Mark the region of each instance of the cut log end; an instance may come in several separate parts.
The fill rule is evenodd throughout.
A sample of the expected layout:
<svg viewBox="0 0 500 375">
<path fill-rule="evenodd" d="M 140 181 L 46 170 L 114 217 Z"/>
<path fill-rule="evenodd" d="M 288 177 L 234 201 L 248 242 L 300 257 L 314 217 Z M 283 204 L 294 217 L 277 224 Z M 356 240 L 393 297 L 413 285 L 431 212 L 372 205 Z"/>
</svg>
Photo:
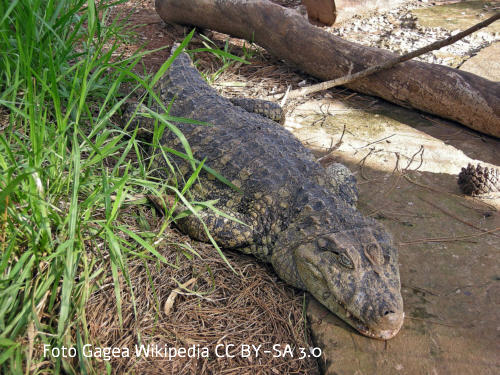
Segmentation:
<svg viewBox="0 0 500 375">
<path fill-rule="evenodd" d="M 330 26 L 334 24 L 337 16 L 336 11 L 335 0 L 302 0 L 303 5 L 306 7 L 308 18 L 311 23 L 317 26 Z"/>
</svg>

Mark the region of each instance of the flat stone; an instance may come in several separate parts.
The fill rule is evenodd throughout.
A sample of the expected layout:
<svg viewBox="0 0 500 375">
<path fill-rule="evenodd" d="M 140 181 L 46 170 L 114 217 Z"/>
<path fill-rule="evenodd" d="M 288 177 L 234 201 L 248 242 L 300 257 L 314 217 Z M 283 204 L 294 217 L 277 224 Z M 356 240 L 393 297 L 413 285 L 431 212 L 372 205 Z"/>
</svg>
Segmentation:
<svg viewBox="0 0 500 375">
<path fill-rule="evenodd" d="M 418 22 L 421 26 L 428 27 L 440 27 L 450 31 L 459 30 L 463 30 L 494 15 L 497 10 L 491 1 L 465 1 L 448 4 L 432 6 L 427 8 L 421 8 L 412 10 L 413 14 L 418 17 Z M 490 33 L 500 32 L 500 22 L 495 22 L 480 31 L 492 32 Z"/>
<path fill-rule="evenodd" d="M 477 55 L 467 60 L 460 68 L 462 70 L 473 73 L 482 77 L 496 82 L 500 82 L 500 42 L 496 42 L 480 51 Z"/>
<path fill-rule="evenodd" d="M 412 0 L 335 0 L 335 4 L 337 11 L 337 23 L 340 23 L 353 17 L 377 11 L 379 12 L 391 9 L 396 8 L 402 4 L 410 2 Z"/>
<path fill-rule="evenodd" d="M 485 136 L 452 122 L 399 107 L 381 100 L 359 94 L 353 97 L 347 92 L 334 94 L 332 99 L 310 100 L 295 108 L 284 124 L 305 144 L 321 157 L 334 145 L 338 146 L 331 154 L 335 161 L 346 165 L 356 175 L 360 192 L 359 209 L 384 225 L 393 236 L 398 249 L 405 315 L 405 323 L 397 336 L 386 342 L 363 337 L 310 297 L 307 309 L 307 318 L 311 326 L 313 346 L 322 349 L 320 361 L 325 374 L 495 374 L 500 366 L 498 351 L 500 288 L 499 233 L 483 233 L 500 227 L 500 199 L 472 199 L 461 194 L 457 185 L 457 174 L 466 163 L 500 166 L 500 140 Z"/>
</svg>

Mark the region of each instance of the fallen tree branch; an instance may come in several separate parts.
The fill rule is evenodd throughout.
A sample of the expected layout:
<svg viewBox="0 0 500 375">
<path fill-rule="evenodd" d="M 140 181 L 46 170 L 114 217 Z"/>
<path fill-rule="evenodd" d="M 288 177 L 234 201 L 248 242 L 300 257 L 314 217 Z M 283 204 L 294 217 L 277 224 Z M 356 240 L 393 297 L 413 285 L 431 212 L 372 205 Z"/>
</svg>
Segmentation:
<svg viewBox="0 0 500 375">
<path fill-rule="evenodd" d="M 389 51 L 364 46 L 344 40 L 310 24 L 306 19 L 293 10 L 281 7 L 266 0 L 156 0 L 156 10 L 165 22 L 193 25 L 214 30 L 252 41 L 260 45 L 279 58 L 290 62 L 302 70 L 324 81 L 330 80 L 347 74 L 352 65 L 353 71 L 359 72 L 373 66 L 379 65 L 398 57 Z M 481 132 L 500 137 L 500 84 L 467 72 L 435 64 L 430 64 L 411 60 L 345 84 L 350 89 L 367 94 L 377 96 L 402 106 L 414 108 L 456 121 Z"/>
<path fill-rule="evenodd" d="M 332 80 L 326 81 L 313 85 L 290 91 L 287 97 L 288 99 L 292 99 L 304 96 L 313 93 L 326 90 L 338 86 L 343 85 L 368 76 L 375 73 L 392 67 L 402 62 L 407 61 L 431 51 L 440 49 L 441 48 L 454 43 L 480 29 L 486 27 L 500 18 L 500 12 L 491 17 L 465 30 L 440 41 L 437 41 L 421 48 L 401 56 L 392 59 L 382 64 L 370 67 L 357 73 L 351 74 Z"/>
</svg>

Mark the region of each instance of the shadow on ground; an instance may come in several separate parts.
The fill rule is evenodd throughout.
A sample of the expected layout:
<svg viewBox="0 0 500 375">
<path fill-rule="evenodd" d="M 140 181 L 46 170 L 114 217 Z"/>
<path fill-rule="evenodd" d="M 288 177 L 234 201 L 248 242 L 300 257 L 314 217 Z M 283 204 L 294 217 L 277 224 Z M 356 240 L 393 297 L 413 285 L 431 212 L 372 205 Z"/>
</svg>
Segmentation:
<svg viewBox="0 0 500 375">
<path fill-rule="evenodd" d="M 309 302 L 308 315 L 316 343 L 324 349 L 326 361 L 325 368 L 327 374 L 390 374 L 394 373 L 411 374 L 497 374 L 500 364 L 498 355 L 500 286 L 500 271 L 498 265 L 500 232 L 492 233 L 483 232 L 500 227 L 500 217 L 496 211 L 483 203 L 460 197 L 446 191 L 436 191 L 416 185 L 405 178 L 392 177 L 386 180 L 386 173 L 367 168 L 366 174 L 370 176 L 370 183 L 361 184 L 361 196 L 360 209 L 366 214 L 374 216 L 388 228 L 399 245 L 401 278 L 406 317 L 405 325 L 397 337 L 387 342 L 378 341 L 362 337 L 314 301 Z M 434 187 L 455 182 L 451 175 L 426 173 L 410 173 L 411 178 L 423 184 Z"/>
<path fill-rule="evenodd" d="M 329 155 L 332 159 L 348 166 L 357 176 L 360 193 L 359 210 L 383 223 L 393 235 L 399 249 L 401 278 L 406 317 L 403 329 L 394 339 L 384 342 L 362 337 L 311 298 L 308 307 L 308 316 L 316 345 L 323 348 L 323 368 L 327 374 L 497 374 L 500 366 L 498 347 L 499 334 L 500 270 L 498 262 L 500 250 L 500 217 L 497 207 L 500 199 L 474 199 L 462 196 L 456 184 L 456 173 L 470 161 L 500 165 L 499 141 L 437 118 L 401 108 L 363 95 L 359 100 L 369 104 L 363 110 L 361 104 L 330 99 L 328 111 L 325 103 L 307 102 L 298 107 L 286 125 L 305 143 L 320 155 L 330 144 L 338 147 Z"/>
</svg>

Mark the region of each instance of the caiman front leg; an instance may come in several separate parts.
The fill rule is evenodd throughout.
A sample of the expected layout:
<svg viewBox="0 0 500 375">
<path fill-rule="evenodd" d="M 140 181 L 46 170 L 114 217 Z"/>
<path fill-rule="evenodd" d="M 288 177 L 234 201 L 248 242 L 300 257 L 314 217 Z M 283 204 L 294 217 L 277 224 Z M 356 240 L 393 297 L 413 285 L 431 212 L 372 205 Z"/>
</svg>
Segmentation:
<svg viewBox="0 0 500 375">
<path fill-rule="evenodd" d="M 239 249 L 247 247 L 253 242 L 253 228 L 244 224 L 246 218 L 241 214 L 233 212 L 228 213 L 228 215 L 242 222 L 242 223 L 220 216 L 212 212 L 204 211 L 198 213 L 198 217 L 192 214 L 177 220 L 175 220 L 175 224 L 183 233 L 188 235 L 194 239 L 205 242 L 209 242 L 208 231 L 213 238 L 222 248 L 231 249 Z"/>
<path fill-rule="evenodd" d="M 251 113 L 255 113 L 272 120 L 278 123 L 283 124 L 285 117 L 284 112 L 282 108 L 279 104 L 269 101 L 259 99 L 247 98 L 228 98 L 232 104 L 238 106 Z"/>
<path fill-rule="evenodd" d="M 207 230 L 218 245 L 225 249 L 233 249 L 249 255 L 252 255 L 265 262 L 270 262 L 271 253 L 267 244 L 269 237 L 259 233 L 261 229 L 260 226 L 247 225 L 246 223 L 252 223 L 252 219 L 238 212 L 234 212 L 224 209 L 225 213 L 240 222 L 227 218 L 210 211 L 203 211 L 198 214 L 199 218 L 192 214 L 175 221 L 175 225 L 184 233 L 197 240 L 205 242 L 210 242 L 207 234 Z"/>
<path fill-rule="evenodd" d="M 198 241 L 207 242 L 211 242 L 206 232 L 208 231 L 217 244 L 225 249 L 231 249 L 239 251 L 245 254 L 252 255 L 265 262 L 271 262 L 271 253 L 270 248 L 271 240 L 271 236 L 265 234 L 266 230 L 262 224 L 255 221 L 255 217 L 250 215 L 245 215 L 226 207 L 225 208 L 217 207 L 225 214 L 239 221 L 236 221 L 218 214 L 210 210 L 204 210 L 197 213 L 198 217 L 192 213 L 188 215 L 174 220 L 176 227 L 183 233 Z M 148 196 L 148 198 L 160 212 L 165 213 L 165 203 L 172 205 L 175 199 L 163 196 L 163 199 L 156 196 Z M 178 202 L 173 213 L 174 218 L 184 212 L 186 208 L 183 204 Z"/>
<path fill-rule="evenodd" d="M 249 220 L 245 216 L 237 212 L 226 212 L 229 210 L 224 210 L 225 214 L 237 220 L 235 221 L 210 211 L 205 210 L 197 212 L 197 216 L 190 212 L 187 217 L 182 215 L 189 209 L 183 204 L 177 201 L 173 214 L 174 222 L 177 228 L 183 233 L 198 241 L 207 242 L 211 242 L 206 232 L 208 231 L 214 240 L 223 248 L 238 249 L 250 246 L 253 241 L 254 232 L 252 227 L 245 224 Z M 166 206 L 174 204 L 173 198 L 166 196 L 160 197 L 150 195 L 148 198 L 160 212 L 165 213 Z M 179 215 L 181 217 L 176 219 Z"/>
</svg>

